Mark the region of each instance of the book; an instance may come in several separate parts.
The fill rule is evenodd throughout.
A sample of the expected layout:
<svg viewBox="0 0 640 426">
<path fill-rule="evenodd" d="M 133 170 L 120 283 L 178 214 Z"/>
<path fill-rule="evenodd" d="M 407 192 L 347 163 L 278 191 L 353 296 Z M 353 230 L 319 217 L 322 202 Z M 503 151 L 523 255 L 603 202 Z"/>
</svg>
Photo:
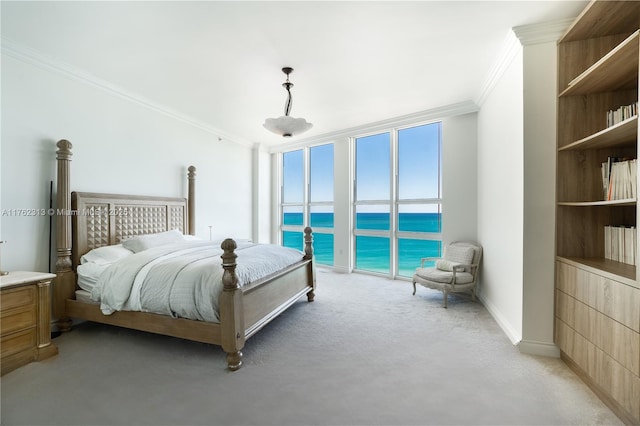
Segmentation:
<svg viewBox="0 0 640 426">
<path fill-rule="evenodd" d="M 636 199 L 637 195 L 637 159 L 627 159 L 616 157 L 608 157 L 606 162 L 601 163 L 602 184 L 604 196 L 604 200 L 610 201 L 613 200 Z"/>
<path fill-rule="evenodd" d="M 634 227 L 628 227 L 624 229 L 624 249 L 622 262 L 631 265 L 635 265 L 634 246 L 635 248 L 635 236 L 636 232 Z"/>
<path fill-rule="evenodd" d="M 606 127 L 610 127 L 615 125 L 625 120 L 637 115 L 638 111 L 638 101 L 629 105 L 624 105 L 614 110 L 607 111 L 606 116 Z"/>
<path fill-rule="evenodd" d="M 637 259 L 637 234 L 635 226 L 613 226 L 609 225 L 604 227 L 604 258 L 607 259 L 632 265 L 636 265 Z"/>
</svg>

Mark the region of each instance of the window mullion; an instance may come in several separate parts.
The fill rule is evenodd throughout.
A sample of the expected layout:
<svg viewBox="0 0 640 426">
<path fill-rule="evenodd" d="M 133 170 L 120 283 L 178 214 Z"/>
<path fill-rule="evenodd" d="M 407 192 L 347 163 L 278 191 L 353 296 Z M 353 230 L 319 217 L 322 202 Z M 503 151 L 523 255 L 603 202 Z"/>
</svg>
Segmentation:
<svg viewBox="0 0 640 426">
<path fill-rule="evenodd" d="M 390 200 L 390 252 L 391 250 L 390 273 L 391 277 L 395 278 L 398 272 L 398 245 L 397 241 L 398 219 L 398 207 L 397 203 L 398 191 L 398 144 L 397 129 L 393 129 L 390 136 L 391 152 L 391 174 L 390 179 L 391 183 Z"/>
<path fill-rule="evenodd" d="M 303 171 L 304 169 L 303 177 L 304 181 L 303 186 L 304 190 L 303 199 L 303 227 L 309 226 L 310 222 L 310 207 L 309 209 L 310 193 L 310 147 L 305 147 L 303 151 Z"/>
</svg>

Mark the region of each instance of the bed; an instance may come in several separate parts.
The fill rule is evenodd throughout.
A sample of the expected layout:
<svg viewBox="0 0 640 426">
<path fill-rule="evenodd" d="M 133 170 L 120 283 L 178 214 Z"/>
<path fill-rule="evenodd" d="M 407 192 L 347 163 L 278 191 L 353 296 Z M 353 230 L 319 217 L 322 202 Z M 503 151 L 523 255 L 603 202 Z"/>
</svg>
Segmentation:
<svg viewBox="0 0 640 426">
<path fill-rule="evenodd" d="M 105 314 L 101 304 L 83 297 L 77 279 L 77 269 L 85 255 L 99 248 L 114 246 L 136 239 L 154 238 L 174 230 L 185 235 L 195 235 L 195 167 L 188 167 L 188 198 L 176 198 L 76 192 L 70 191 L 71 142 L 61 139 L 57 144 L 56 244 L 57 248 L 56 275 L 53 287 L 53 310 L 58 330 L 62 332 L 70 331 L 74 318 L 186 339 L 220 346 L 227 354 L 226 361 L 229 369 L 234 371 L 242 367 L 242 351 L 245 341 L 306 294 L 309 303 L 314 300 L 316 282 L 311 228 L 304 229 L 304 249 L 298 258 L 274 271 L 249 279 L 238 275 L 238 257 L 253 260 L 249 250 L 237 251 L 238 242 L 229 238 L 220 243 L 220 289 L 217 295 L 217 322 L 144 311 L 118 310 Z M 240 242 L 241 248 L 246 248 L 245 242 Z"/>
</svg>

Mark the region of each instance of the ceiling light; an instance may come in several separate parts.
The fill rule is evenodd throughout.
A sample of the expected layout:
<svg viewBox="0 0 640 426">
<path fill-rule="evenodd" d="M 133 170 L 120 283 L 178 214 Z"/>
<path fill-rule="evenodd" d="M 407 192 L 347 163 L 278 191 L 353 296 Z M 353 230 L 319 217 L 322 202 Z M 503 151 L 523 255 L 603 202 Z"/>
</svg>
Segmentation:
<svg viewBox="0 0 640 426">
<path fill-rule="evenodd" d="M 308 123 L 304 118 L 296 118 L 289 116 L 292 105 L 292 97 L 290 89 L 294 85 L 289 80 L 289 75 L 294 69 L 290 67 L 285 67 L 281 69 L 287 76 L 286 80 L 282 85 L 287 92 L 287 98 L 284 110 L 284 115 L 277 118 L 267 118 L 263 126 L 268 130 L 284 137 L 290 137 L 304 132 L 313 127 L 312 123 Z"/>
</svg>

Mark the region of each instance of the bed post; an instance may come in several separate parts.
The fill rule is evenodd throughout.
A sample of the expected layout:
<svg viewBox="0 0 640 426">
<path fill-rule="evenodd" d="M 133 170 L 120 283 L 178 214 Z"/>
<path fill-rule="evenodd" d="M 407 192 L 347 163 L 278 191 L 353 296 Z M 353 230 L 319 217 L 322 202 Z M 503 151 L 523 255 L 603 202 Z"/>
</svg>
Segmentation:
<svg viewBox="0 0 640 426">
<path fill-rule="evenodd" d="M 223 290 L 220 296 L 220 301 L 221 345 L 224 351 L 227 352 L 227 360 L 228 368 L 233 371 L 238 370 L 242 364 L 242 354 L 241 350 L 244 346 L 245 336 L 244 318 L 242 292 L 238 284 L 238 279 L 236 273 L 236 261 L 237 255 L 233 252 L 237 247 L 236 241 L 228 238 L 223 241 L 221 245 L 223 252 L 221 256 L 224 270 L 222 279 L 223 285 Z"/>
<path fill-rule="evenodd" d="M 316 283 L 315 268 L 313 260 L 313 246 L 312 245 L 313 242 L 312 229 L 311 227 L 305 227 L 304 232 L 304 253 L 303 259 L 312 260 L 309 264 L 309 268 L 311 268 L 312 284 L 312 290 L 307 293 L 307 297 L 309 302 L 314 302 Z"/>
<path fill-rule="evenodd" d="M 65 314 L 65 300 L 74 298 L 75 286 L 75 275 L 72 269 L 71 254 L 72 248 L 70 172 L 71 152 L 72 144 L 67 140 L 57 141 L 57 183 L 56 206 L 56 241 L 57 247 L 56 276 L 53 286 L 53 306 L 54 316 L 57 320 L 58 331 L 70 331 L 72 320 Z"/>
<path fill-rule="evenodd" d="M 188 207 L 187 205 L 188 213 L 188 234 L 195 236 L 195 183 L 196 169 L 193 165 L 188 168 L 188 201 L 187 199 Z"/>
</svg>

